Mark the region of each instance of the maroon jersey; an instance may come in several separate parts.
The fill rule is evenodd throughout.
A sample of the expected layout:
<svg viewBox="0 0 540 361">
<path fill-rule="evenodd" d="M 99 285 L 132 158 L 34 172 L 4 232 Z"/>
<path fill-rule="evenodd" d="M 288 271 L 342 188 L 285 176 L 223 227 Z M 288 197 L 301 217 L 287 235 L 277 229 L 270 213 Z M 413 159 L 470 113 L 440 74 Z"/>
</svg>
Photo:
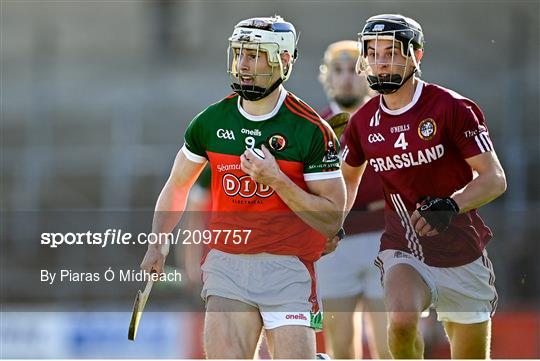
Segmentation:
<svg viewBox="0 0 540 361">
<path fill-rule="evenodd" d="M 382 180 L 386 200 L 385 217 L 385 231 L 381 240 L 381 250 L 394 249 L 407 252 L 429 265 L 440 267 L 454 267 L 469 263 L 480 257 L 485 246 L 492 237 L 492 233 L 479 216 L 476 210 L 457 215 L 446 232 L 432 237 L 419 237 L 414 230 L 409 218 L 416 207 L 416 202 L 423 197 L 447 197 L 463 187 L 473 179 L 473 172 L 465 159 L 493 150 L 483 114 L 475 103 L 450 90 L 420 81 L 410 104 L 398 110 L 390 110 L 385 107 L 382 96 L 374 97 L 353 115 L 344 134 L 343 160 L 351 166 L 357 167 L 368 161 L 368 167 L 374 170 Z"/>
<path fill-rule="evenodd" d="M 358 193 L 349 215 L 345 220 L 344 224 L 344 228 L 347 234 L 356 234 L 369 232 L 380 231 L 384 229 L 384 216 L 382 210 L 371 211 L 367 211 L 368 204 L 378 201 L 382 201 L 384 198 L 383 188 L 380 180 L 377 174 L 370 168 L 366 168 L 361 180 Z M 321 117 L 327 120 L 341 110 L 336 103 L 334 103 L 320 112 Z M 344 138 L 339 139 L 343 144 Z"/>
</svg>

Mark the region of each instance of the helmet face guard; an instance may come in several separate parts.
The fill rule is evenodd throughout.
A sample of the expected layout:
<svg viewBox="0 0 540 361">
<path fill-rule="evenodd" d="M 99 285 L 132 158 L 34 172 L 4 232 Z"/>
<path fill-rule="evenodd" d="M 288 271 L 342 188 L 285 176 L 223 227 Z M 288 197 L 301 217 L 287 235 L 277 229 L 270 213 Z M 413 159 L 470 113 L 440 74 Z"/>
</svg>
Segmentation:
<svg viewBox="0 0 540 361">
<path fill-rule="evenodd" d="M 246 100 L 254 101 L 262 99 L 274 91 L 281 83 L 289 78 L 292 70 L 292 66 L 296 58 L 296 33 L 294 27 L 279 16 L 271 18 L 255 18 L 242 21 L 237 24 L 232 35 L 229 39 L 227 71 L 231 79 L 231 86 L 233 90 Z M 256 52 L 256 56 L 254 68 L 250 73 L 242 72 L 239 66 L 239 59 L 244 55 L 244 50 L 251 50 Z M 271 70 L 266 73 L 257 73 L 257 69 L 262 53 L 266 54 L 266 60 Z M 291 55 L 291 60 L 286 68 L 280 56 L 286 52 Z M 272 83 L 274 68 L 279 68 L 279 78 Z M 251 84 L 243 84 L 243 80 L 249 80 Z M 265 84 L 264 86 L 256 85 L 256 82 Z M 260 79 L 268 79 L 262 83 Z"/>
<path fill-rule="evenodd" d="M 359 35 L 360 56 L 357 63 L 357 72 L 366 72 L 366 77 L 371 88 L 376 91 L 382 94 L 389 94 L 396 91 L 416 72 L 420 73 L 420 65 L 418 60 L 416 59 L 415 50 L 422 49 L 424 44 L 423 35 L 420 25 L 413 20 L 399 15 L 380 15 L 368 19 L 363 30 Z M 368 60 L 368 41 L 374 41 L 374 48 L 378 49 L 378 42 L 381 40 L 387 40 L 392 41 L 390 61 L 387 56 L 381 61 L 377 50 L 372 58 Z M 380 75 L 373 69 L 379 66 L 387 66 L 389 72 L 383 76 Z M 405 57 L 405 62 L 397 62 L 395 49 L 399 49 L 404 59 Z M 414 65 L 414 71 L 407 75 L 407 70 L 411 61 Z"/>
<path fill-rule="evenodd" d="M 269 56 L 269 48 L 277 47 L 277 44 L 268 44 L 245 42 L 230 42 L 227 53 L 228 61 L 227 67 L 229 76 L 231 80 L 231 88 L 243 98 L 247 100 L 254 101 L 261 99 L 268 95 L 282 83 L 282 77 L 272 84 L 272 78 L 274 73 L 274 69 L 279 66 L 282 73 L 283 65 L 281 61 L 281 57 L 278 57 L 278 64 L 272 63 Z M 246 49 L 256 51 L 256 56 L 254 68 L 252 72 L 242 72 L 239 66 L 239 59 L 243 56 Z M 269 72 L 261 73 L 257 72 L 258 65 L 261 60 L 261 53 L 266 53 L 267 64 L 271 67 Z M 266 79 L 263 87 L 255 84 L 262 79 Z M 252 84 L 244 84 L 243 79 L 249 79 Z"/>
</svg>

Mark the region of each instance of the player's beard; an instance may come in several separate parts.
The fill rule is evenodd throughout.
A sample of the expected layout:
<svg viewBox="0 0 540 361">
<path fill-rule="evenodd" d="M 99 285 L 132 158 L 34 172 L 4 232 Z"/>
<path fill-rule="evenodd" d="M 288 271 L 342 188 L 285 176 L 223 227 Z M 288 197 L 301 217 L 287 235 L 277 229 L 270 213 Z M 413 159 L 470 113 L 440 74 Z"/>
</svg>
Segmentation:
<svg viewBox="0 0 540 361">
<path fill-rule="evenodd" d="M 354 108 L 358 106 L 360 102 L 360 98 L 356 96 L 352 95 L 339 95 L 341 96 L 336 96 L 334 97 L 334 101 L 341 107 L 339 108 L 347 109 Z"/>
<path fill-rule="evenodd" d="M 282 82 L 281 77 L 272 83 L 272 74 L 251 74 L 253 81 L 251 84 L 246 84 L 242 82 L 241 78 L 237 77 L 234 77 L 231 86 L 233 90 L 241 97 L 246 100 L 251 101 L 255 101 L 260 100 L 264 98 L 273 92 Z"/>
<path fill-rule="evenodd" d="M 377 75 L 373 72 L 366 73 L 366 76 L 369 86 L 371 89 L 376 91 L 381 94 L 390 94 L 396 92 L 402 86 L 416 73 L 417 69 L 407 69 L 407 63 L 404 65 L 391 65 L 391 69 L 392 73 L 384 75 Z M 400 72 L 399 70 L 400 66 L 404 68 Z"/>
</svg>

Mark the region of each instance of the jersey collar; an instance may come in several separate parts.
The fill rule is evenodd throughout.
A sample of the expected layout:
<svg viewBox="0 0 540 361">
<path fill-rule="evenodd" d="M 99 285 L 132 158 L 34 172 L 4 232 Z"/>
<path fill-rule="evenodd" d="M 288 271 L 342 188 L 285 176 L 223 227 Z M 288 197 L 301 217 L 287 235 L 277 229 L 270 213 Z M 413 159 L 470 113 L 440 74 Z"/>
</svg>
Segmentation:
<svg viewBox="0 0 540 361">
<path fill-rule="evenodd" d="M 421 95 L 424 83 L 423 81 L 419 79 L 413 97 L 412 101 L 410 103 L 403 107 L 395 110 L 391 110 L 387 108 L 384 104 L 383 100 L 383 96 L 380 96 L 380 108 L 386 113 L 392 115 L 400 115 L 406 112 L 412 108 L 418 101 Z"/>
<path fill-rule="evenodd" d="M 238 97 L 237 105 L 238 109 L 242 116 L 249 120 L 254 121 L 263 121 L 271 118 L 276 115 L 283 103 L 287 95 L 287 92 L 282 86 L 280 90 L 280 95 L 278 101 L 276 105 L 271 112 L 266 114 L 260 115 L 252 115 L 248 113 L 242 108 L 241 103 L 241 97 Z"/>
</svg>

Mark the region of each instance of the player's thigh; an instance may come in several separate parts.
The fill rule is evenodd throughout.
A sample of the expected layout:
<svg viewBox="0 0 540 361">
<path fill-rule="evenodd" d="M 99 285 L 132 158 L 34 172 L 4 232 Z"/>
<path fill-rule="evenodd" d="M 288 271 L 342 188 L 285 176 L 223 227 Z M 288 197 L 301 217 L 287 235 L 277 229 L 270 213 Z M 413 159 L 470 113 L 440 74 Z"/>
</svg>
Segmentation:
<svg viewBox="0 0 540 361">
<path fill-rule="evenodd" d="M 209 296 L 207 302 L 205 318 L 204 335 L 205 351 L 208 358 L 252 358 L 257 347 L 262 327 L 262 320 L 259 311 L 254 307 L 243 302 L 216 296 Z"/>
<path fill-rule="evenodd" d="M 446 332 L 450 342 L 451 348 L 451 355 L 453 359 L 486 359 L 490 357 L 491 324 L 490 320 L 484 322 L 469 324 L 463 324 L 447 321 L 443 323 Z"/>
<path fill-rule="evenodd" d="M 432 297 L 430 289 L 417 269 L 411 265 L 406 263 L 401 263 L 395 265 L 388 270 L 384 278 L 384 300 L 387 311 L 391 313 L 398 312 L 420 312 L 430 306 Z"/>
<path fill-rule="evenodd" d="M 265 330 L 268 344 L 270 351 L 274 359 L 314 359 L 316 355 L 316 350 L 315 331 L 311 327 L 296 325 L 289 325 L 287 326 L 282 326 L 272 329 Z"/>
</svg>

